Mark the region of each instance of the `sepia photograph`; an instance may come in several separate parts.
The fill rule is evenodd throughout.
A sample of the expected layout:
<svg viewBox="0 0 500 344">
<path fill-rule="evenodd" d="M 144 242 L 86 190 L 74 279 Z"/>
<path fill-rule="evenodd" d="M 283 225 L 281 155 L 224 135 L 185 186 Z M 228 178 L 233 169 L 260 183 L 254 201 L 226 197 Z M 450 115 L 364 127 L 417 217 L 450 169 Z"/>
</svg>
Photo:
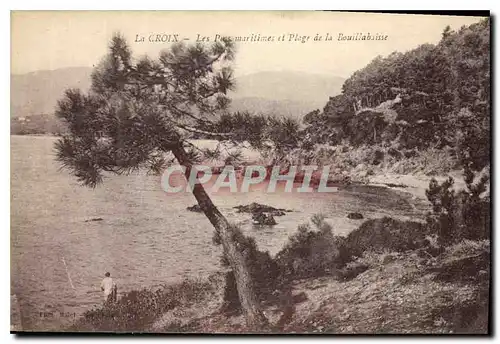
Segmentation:
<svg viewBox="0 0 500 344">
<path fill-rule="evenodd" d="M 301 334 L 328 335 L 491 334 L 491 197 L 491 24 L 489 11 L 466 13 L 391 13 L 316 11 L 11 11 L 10 123 L 10 333 Z"/>
</svg>

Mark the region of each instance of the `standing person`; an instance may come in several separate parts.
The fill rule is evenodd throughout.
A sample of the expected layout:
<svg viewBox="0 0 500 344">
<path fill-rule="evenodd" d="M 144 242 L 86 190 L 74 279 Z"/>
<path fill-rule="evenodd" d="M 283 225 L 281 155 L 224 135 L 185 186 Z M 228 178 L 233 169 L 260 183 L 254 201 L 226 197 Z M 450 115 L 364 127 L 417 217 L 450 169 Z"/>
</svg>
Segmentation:
<svg viewBox="0 0 500 344">
<path fill-rule="evenodd" d="M 116 285 L 111 277 L 109 272 L 105 272 L 105 278 L 102 280 L 101 285 L 101 289 L 104 293 L 104 302 L 107 303 L 111 303 L 113 300 L 113 289 L 116 289 Z"/>
</svg>

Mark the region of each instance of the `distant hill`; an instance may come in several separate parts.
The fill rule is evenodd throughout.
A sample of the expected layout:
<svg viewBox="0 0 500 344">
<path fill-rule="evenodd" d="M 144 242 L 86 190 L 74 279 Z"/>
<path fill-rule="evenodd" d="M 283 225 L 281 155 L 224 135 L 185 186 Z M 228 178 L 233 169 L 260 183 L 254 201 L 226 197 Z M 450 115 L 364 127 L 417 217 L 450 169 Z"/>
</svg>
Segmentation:
<svg viewBox="0 0 500 344">
<path fill-rule="evenodd" d="M 66 89 L 75 87 L 86 90 L 90 87 L 90 76 L 93 68 L 85 67 L 73 67 L 54 70 L 50 70 L 38 71 L 20 75 L 11 75 L 11 117 L 23 117 L 42 114 L 53 114 L 58 99 L 60 99 Z"/>
<path fill-rule="evenodd" d="M 236 79 L 236 90 L 229 95 L 232 99 L 231 110 L 236 111 L 241 111 L 246 110 L 257 113 L 271 114 L 295 118 L 299 119 L 309 112 L 316 109 L 322 109 L 328 101 L 330 97 L 340 94 L 344 79 L 340 77 L 311 74 L 301 72 L 281 71 L 279 72 L 261 72 L 240 77 Z"/>
<path fill-rule="evenodd" d="M 339 94 L 344 79 L 333 76 L 326 76 L 297 72 L 282 71 L 284 72 L 261 72 L 239 77 L 236 81 L 237 89 L 229 95 L 233 100 L 231 106 L 231 111 L 241 111 L 246 110 L 257 113 L 273 114 L 298 118 L 317 108 L 322 109 L 330 97 Z M 11 75 L 11 117 L 26 117 L 43 114 L 52 115 L 58 100 L 62 96 L 65 89 L 74 87 L 86 90 L 90 87 L 90 76 L 93 68 L 85 67 L 75 67 L 54 70 L 38 71 L 20 75 Z"/>
<path fill-rule="evenodd" d="M 233 98 L 230 106 L 230 110 L 235 112 L 238 111 L 247 111 L 258 114 L 265 114 L 300 119 L 305 115 L 315 109 L 323 109 L 326 102 L 324 101 L 310 101 L 288 100 L 276 100 L 257 97 L 250 97 L 238 98 Z"/>
<path fill-rule="evenodd" d="M 304 102 L 321 102 L 325 105 L 330 96 L 334 96 L 340 94 L 342 85 L 345 79 L 337 76 L 329 76 L 292 71 L 270 71 L 252 74 L 239 77 L 236 81 L 236 90 L 231 96 L 235 98 L 263 98 L 275 100 L 286 100 Z"/>
</svg>

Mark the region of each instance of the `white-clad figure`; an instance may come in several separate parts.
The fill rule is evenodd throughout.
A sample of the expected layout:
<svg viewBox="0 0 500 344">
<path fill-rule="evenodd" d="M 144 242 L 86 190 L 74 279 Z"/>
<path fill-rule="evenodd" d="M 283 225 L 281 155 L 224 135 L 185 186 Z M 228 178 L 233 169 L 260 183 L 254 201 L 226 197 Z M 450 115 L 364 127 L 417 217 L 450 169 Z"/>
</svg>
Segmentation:
<svg viewBox="0 0 500 344">
<path fill-rule="evenodd" d="M 115 300 L 116 300 L 116 296 L 112 294 L 116 293 L 116 285 L 111 277 L 109 272 L 105 272 L 105 278 L 102 280 L 101 285 L 101 290 L 103 291 L 104 295 L 104 302 L 106 303 L 110 303 Z"/>
</svg>

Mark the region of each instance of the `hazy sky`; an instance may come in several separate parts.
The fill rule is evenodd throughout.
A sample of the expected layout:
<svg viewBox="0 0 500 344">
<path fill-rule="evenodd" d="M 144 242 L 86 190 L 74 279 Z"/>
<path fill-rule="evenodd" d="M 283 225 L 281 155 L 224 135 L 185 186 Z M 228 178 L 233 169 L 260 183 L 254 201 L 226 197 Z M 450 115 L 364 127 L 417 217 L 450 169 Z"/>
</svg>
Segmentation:
<svg viewBox="0 0 500 344">
<path fill-rule="evenodd" d="M 449 25 L 454 29 L 479 21 L 478 17 L 462 17 L 418 15 L 308 12 L 116 12 L 112 11 L 92 12 L 45 11 L 41 12 L 12 12 L 11 25 L 11 72 L 17 74 L 40 70 L 49 70 L 66 67 L 95 65 L 105 53 L 112 33 L 118 31 L 122 32 L 128 40 L 135 56 L 147 54 L 153 57 L 161 50 L 169 47 L 171 43 L 161 42 L 148 42 L 150 37 L 178 34 L 180 38 L 188 38 L 193 43 L 199 34 L 213 40 L 216 34 L 236 36 L 258 35 L 275 37 L 275 42 L 239 42 L 234 69 L 237 76 L 262 71 L 290 70 L 335 75 L 346 77 L 365 65 L 377 55 L 385 56 L 394 51 L 406 51 L 424 43 L 437 43 L 445 26 Z M 339 34 L 353 35 L 357 33 L 387 35 L 387 40 L 367 41 L 338 41 Z M 309 36 L 309 40 L 304 43 L 290 39 L 290 35 Z M 315 34 L 323 35 L 323 41 L 313 41 Z M 144 37 L 145 42 L 135 42 L 137 35 Z M 327 33 L 334 38 L 330 41 L 324 41 Z M 276 41 L 284 33 L 285 41 Z"/>
</svg>

